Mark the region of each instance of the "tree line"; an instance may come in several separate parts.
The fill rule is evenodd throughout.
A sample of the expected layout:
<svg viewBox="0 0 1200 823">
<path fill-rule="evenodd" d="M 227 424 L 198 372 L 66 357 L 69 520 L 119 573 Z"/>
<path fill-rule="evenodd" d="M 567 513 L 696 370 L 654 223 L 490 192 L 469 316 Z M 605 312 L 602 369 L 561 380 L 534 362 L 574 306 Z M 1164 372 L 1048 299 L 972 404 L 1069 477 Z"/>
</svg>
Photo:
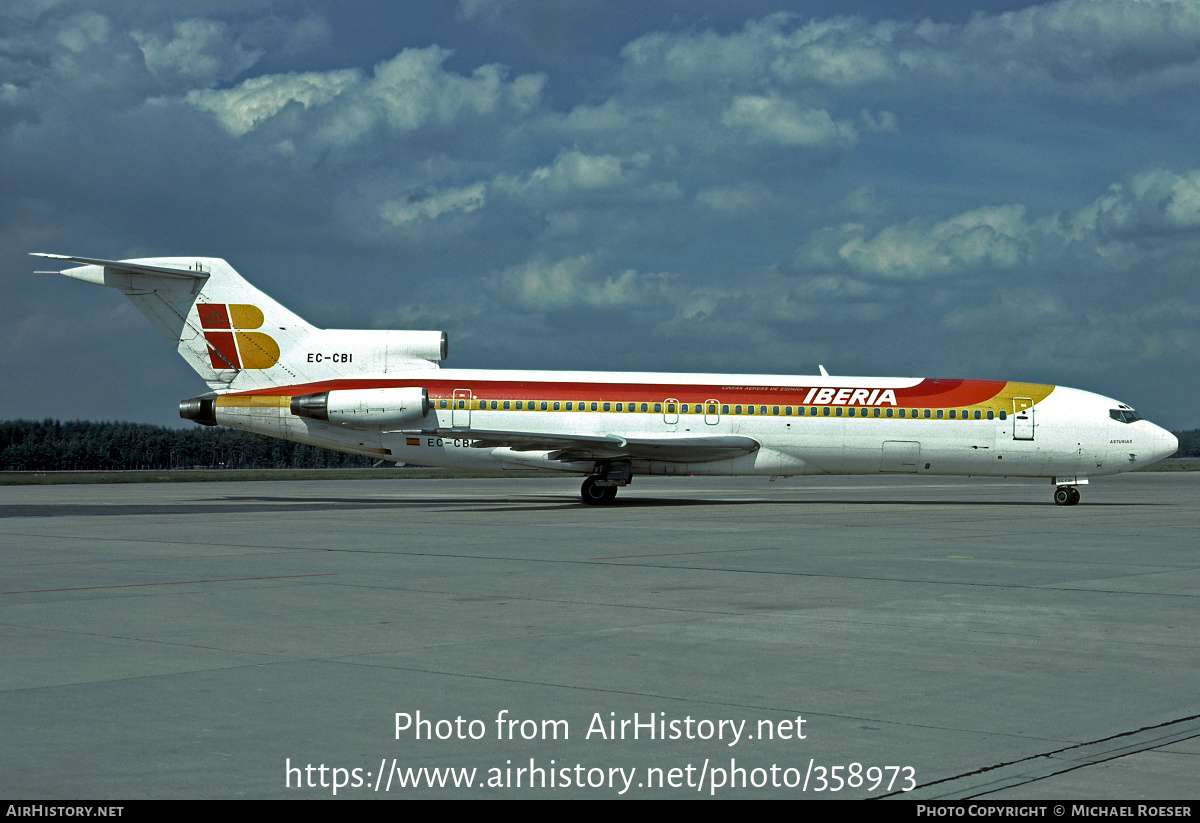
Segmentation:
<svg viewBox="0 0 1200 823">
<path fill-rule="evenodd" d="M 226 468 L 240 469 L 287 468 L 349 468 L 370 466 L 373 461 L 368 458 L 262 436 L 224 427 L 200 427 L 177 429 L 134 423 L 43 420 L 0 422 L 0 471 L 31 471 Z M 1200 457 L 1200 429 L 1174 432 L 1180 441 L 1178 457 Z"/>
<path fill-rule="evenodd" d="M 223 427 L 201 427 L 177 429 L 137 423 L 35 420 L 0 421 L 0 471 L 62 471 L 66 470 L 99 471 L 148 469 L 152 470 L 205 468 L 250 469 L 275 468 L 349 468 L 370 466 L 373 461 L 368 458 L 281 440 Z"/>
</svg>

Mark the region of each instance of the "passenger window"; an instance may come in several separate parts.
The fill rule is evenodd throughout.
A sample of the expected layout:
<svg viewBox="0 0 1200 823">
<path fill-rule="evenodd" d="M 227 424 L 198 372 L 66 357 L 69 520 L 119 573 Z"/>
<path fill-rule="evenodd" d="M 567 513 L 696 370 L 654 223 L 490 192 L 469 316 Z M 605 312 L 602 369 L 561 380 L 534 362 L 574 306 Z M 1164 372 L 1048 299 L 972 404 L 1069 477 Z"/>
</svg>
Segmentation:
<svg viewBox="0 0 1200 823">
<path fill-rule="evenodd" d="M 851 407 L 847 409 L 847 416 L 851 417 L 855 417 L 856 415 L 856 411 L 854 407 Z"/>
<path fill-rule="evenodd" d="M 761 406 L 760 407 L 760 414 L 765 415 L 767 414 L 767 408 L 765 405 Z"/>
<path fill-rule="evenodd" d="M 721 407 L 721 412 L 724 416 L 725 415 L 729 414 L 729 406 L 723 404 Z"/>
<path fill-rule="evenodd" d="M 509 410 L 510 408 L 510 401 L 503 401 L 503 409 L 505 410 Z"/>
<path fill-rule="evenodd" d="M 621 403 L 617 403 L 615 407 L 615 411 L 619 412 L 623 411 L 623 404 Z"/>
<path fill-rule="evenodd" d="M 876 407 L 873 412 L 873 416 L 877 418 L 880 417 L 880 408 Z"/>
<path fill-rule="evenodd" d="M 950 410 L 949 413 L 949 418 L 952 419 L 956 419 L 956 410 Z M 941 417 L 941 413 L 939 410 L 939 415 L 937 416 Z"/>
<path fill-rule="evenodd" d="M 646 403 L 642 403 L 640 407 L 641 412 L 647 412 L 648 410 L 648 404 Z"/>
<path fill-rule="evenodd" d="M 707 414 L 713 415 L 717 414 L 717 408 L 716 404 L 709 404 L 707 408 Z"/>
<path fill-rule="evenodd" d="M 598 405 L 596 402 L 592 402 L 591 405 L 591 411 L 595 412 L 596 411 L 598 410 Z"/>
<path fill-rule="evenodd" d="M 987 419 L 990 420 L 994 419 L 994 411 L 992 410 L 988 410 L 987 413 Z"/>
<path fill-rule="evenodd" d="M 546 401 L 542 401 L 540 404 L 540 409 L 544 411 L 548 409 L 548 405 Z"/>
<path fill-rule="evenodd" d="M 805 409 L 803 406 L 799 406 L 796 411 L 798 416 L 805 416 Z"/>
<path fill-rule="evenodd" d="M 824 407 L 823 408 L 823 416 L 827 416 L 826 417 L 830 416 L 830 410 L 828 406 Z"/>
<path fill-rule="evenodd" d="M 929 419 L 931 416 L 931 412 L 928 408 L 924 410 L 924 415 L 923 415 L 925 419 Z M 940 415 L 940 410 L 939 412 L 939 417 Z"/>
<path fill-rule="evenodd" d="M 553 410 L 555 411 L 559 411 L 560 409 L 560 402 L 556 400 L 553 404 Z"/>
<path fill-rule="evenodd" d="M 980 410 L 975 410 L 974 413 L 974 419 L 976 420 L 980 420 L 982 415 Z"/>
<path fill-rule="evenodd" d="M 886 411 L 886 417 L 888 418 L 892 418 L 894 414 L 894 410 L 892 408 L 888 408 Z"/>
<path fill-rule="evenodd" d="M 654 413 L 661 413 L 662 411 L 662 405 L 661 403 L 657 403 L 655 404 L 654 405 Z"/>
<path fill-rule="evenodd" d="M 1002 420 L 1006 420 L 1007 416 L 1006 411 L 1002 410 L 999 413 L 999 419 Z"/>
<path fill-rule="evenodd" d="M 734 408 L 734 412 L 737 416 L 742 414 L 742 406 L 740 405 L 735 405 Z"/>
<path fill-rule="evenodd" d="M 843 408 L 839 406 L 839 407 L 836 408 L 836 412 L 835 413 L 837 417 L 842 417 L 843 415 Z"/>
<path fill-rule="evenodd" d="M 667 403 L 667 412 L 672 414 L 676 413 L 676 403 Z"/>
<path fill-rule="evenodd" d="M 818 412 L 817 407 L 811 407 L 810 410 L 810 416 L 817 416 Z"/>
<path fill-rule="evenodd" d="M 779 406 L 773 406 L 772 409 L 772 415 L 779 415 L 780 411 L 780 410 Z"/>
<path fill-rule="evenodd" d="M 906 410 L 904 409 L 899 409 L 898 412 L 899 418 L 905 418 L 906 414 Z"/>
</svg>

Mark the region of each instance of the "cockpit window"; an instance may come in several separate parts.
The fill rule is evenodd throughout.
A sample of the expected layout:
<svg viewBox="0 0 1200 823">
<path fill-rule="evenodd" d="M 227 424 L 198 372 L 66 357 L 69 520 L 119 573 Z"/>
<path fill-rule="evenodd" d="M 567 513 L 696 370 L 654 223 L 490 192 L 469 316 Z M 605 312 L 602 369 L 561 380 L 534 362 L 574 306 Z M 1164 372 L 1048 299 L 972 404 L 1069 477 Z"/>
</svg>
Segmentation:
<svg viewBox="0 0 1200 823">
<path fill-rule="evenodd" d="M 1128 423 L 1132 423 L 1141 419 L 1133 409 L 1110 409 L 1110 417 L 1119 422 Z"/>
</svg>

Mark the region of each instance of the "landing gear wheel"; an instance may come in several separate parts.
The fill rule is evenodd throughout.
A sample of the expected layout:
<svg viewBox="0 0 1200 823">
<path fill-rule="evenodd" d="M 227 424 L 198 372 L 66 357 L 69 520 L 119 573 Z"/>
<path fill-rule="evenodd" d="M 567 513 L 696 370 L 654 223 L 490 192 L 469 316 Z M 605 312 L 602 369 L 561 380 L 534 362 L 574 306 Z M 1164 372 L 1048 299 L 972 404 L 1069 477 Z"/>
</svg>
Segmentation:
<svg viewBox="0 0 1200 823">
<path fill-rule="evenodd" d="M 612 503 L 617 493 L 617 486 L 601 486 L 597 484 L 597 478 L 589 477 L 584 480 L 581 491 L 582 502 L 586 505 L 608 505 Z"/>
<path fill-rule="evenodd" d="M 1079 492 L 1073 486 L 1058 486 L 1054 493 L 1054 501 L 1056 505 L 1065 506 L 1074 505 L 1078 503 L 1080 498 Z"/>
</svg>

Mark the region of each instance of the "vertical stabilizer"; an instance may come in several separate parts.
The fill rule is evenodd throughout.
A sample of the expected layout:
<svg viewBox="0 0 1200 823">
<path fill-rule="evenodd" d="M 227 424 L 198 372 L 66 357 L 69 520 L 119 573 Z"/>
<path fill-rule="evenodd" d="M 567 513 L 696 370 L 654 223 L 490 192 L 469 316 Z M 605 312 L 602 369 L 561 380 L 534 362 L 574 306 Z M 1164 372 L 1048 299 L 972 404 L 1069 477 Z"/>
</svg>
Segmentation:
<svg viewBox="0 0 1200 823">
<path fill-rule="evenodd" d="M 446 340 L 443 332 L 323 330 L 314 327 L 246 281 L 222 258 L 152 258 L 117 261 L 36 253 L 40 257 L 83 264 L 59 273 L 78 280 L 117 289 L 127 296 L 215 392 L 244 391 L 436 367 L 446 355 Z"/>
</svg>

